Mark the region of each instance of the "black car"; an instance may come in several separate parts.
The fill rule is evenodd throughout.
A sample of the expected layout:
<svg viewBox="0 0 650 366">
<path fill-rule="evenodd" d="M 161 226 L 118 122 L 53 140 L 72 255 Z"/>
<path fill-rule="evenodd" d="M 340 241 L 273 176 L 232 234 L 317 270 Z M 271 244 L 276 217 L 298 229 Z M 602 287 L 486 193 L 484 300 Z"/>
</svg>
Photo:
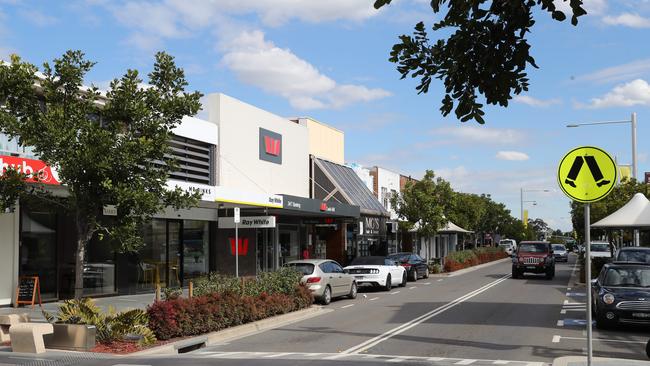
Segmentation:
<svg viewBox="0 0 650 366">
<path fill-rule="evenodd" d="M 650 264 L 650 247 L 623 247 L 617 251 L 615 257 L 614 262 L 625 262 L 646 263 Z"/>
<path fill-rule="evenodd" d="M 604 266 L 596 280 L 592 281 L 593 311 L 598 328 L 605 328 L 619 323 L 626 324 L 633 324 L 650 325 L 650 265 L 634 263 L 609 263 Z"/>
<path fill-rule="evenodd" d="M 397 261 L 400 265 L 406 269 L 408 275 L 408 279 L 412 281 L 416 281 L 420 278 L 429 278 L 428 267 L 427 262 L 417 254 L 405 252 L 388 255 L 388 258 L 392 260 Z"/>
</svg>

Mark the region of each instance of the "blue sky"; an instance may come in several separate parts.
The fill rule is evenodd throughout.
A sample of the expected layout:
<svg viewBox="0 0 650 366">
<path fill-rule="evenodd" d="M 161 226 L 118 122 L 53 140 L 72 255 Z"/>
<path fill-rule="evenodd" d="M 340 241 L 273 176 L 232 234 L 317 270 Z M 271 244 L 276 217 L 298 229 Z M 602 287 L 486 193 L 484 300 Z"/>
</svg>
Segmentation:
<svg viewBox="0 0 650 366">
<path fill-rule="evenodd" d="M 373 0 L 211 0 L 119 1 L 97 0 L 43 1 L 0 0 L 0 58 L 15 52 L 36 65 L 61 55 L 66 49 L 80 49 L 98 63 L 86 81 L 102 86 L 131 67 L 147 73 L 157 50 L 164 50 L 175 56 L 179 65 L 186 69 L 191 88 L 206 93 L 222 92 L 283 116 L 309 116 L 346 131 L 346 161 L 380 166 L 418 177 L 428 168 L 450 181 L 457 191 L 491 194 L 519 216 L 519 189 L 552 189 L 551 193 L 527 192 L 524 200 L 537 200 L 537 205 L 526 204 L 531 217 L 541 217 L 555 228 L 570 230 L 569 201 L 557 188 L 555 173 L 560 157 L 577 145 L 596 145 L 608 151 L 622 163 L 631 163 L 630 125 L 597 126 L 568 129 L 566 123 L 629 119 L 632 112 L 639 113 L 638 139 L 639 175 L 650 170 L 648 159 L 650 128 L 650 49 L 646 42 L 650 35 L 650 0 L 586 0 L 587 16 L 581 17 L 578 28 L 551 20 L 547 13 L 540 13 L 530 38 L 539 70 L 531 70 L 531 89 L 526 95 L 515 99 L 508 108 L 488 107 L 485 126 L 442 117 L 438 110 L 443 88 L 435 81 L 427 95 L 416 95 L 414 80 L 400 80 L 394 65 L 387 61 L 390 49 L 400 34 L 409 33 L 418 20 L 435 21 L 426 0 L 400 0 L 379 12 L 372 9 Z"/>
</svg>

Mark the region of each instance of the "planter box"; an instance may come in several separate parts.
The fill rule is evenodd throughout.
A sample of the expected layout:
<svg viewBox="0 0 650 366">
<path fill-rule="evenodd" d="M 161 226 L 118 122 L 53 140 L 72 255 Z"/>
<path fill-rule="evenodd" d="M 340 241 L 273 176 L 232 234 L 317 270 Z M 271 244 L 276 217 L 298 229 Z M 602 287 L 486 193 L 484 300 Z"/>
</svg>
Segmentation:
<svg viewBox="0 0 650 366">
<path fill-rule="evenodd" d="M 96 341 L 96 330 L 95 326 L 89 325 L 67 324 L 53 324 L 53 334 L 44 335 L 44 342 L 46 348 L 60 349 L 76 351 L 88 351 L 95 347 Z"/>
</svg>

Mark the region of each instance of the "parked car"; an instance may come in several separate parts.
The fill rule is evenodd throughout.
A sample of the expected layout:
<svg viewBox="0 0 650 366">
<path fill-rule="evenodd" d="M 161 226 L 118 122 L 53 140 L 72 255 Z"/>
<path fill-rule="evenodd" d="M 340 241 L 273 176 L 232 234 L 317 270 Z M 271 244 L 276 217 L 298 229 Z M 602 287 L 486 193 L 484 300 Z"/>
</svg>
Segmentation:
<svg viewBox="0 0 650 366">
<path fill-rule="evenodd" d="M 618 250 L 615 255 L 614 262 L 625 262 L 646 263 L 650 264 L 650 247 L 623 247 Z"/>
<path fill-rule="evenodd" d="M 354 277 L 345 272 L 343 268 L 336 261 L 324 259 L 307 259 L 288 262 L 284 266 L 292 268 L 303 274 L 300 282 L 304 284 L 311 290 L 314 295 L 315 299 L 326 305 L 330 303 L 332 299 L 337 297 L 346 296 L 352 299 L 356 298 L 358 288 Z"/>
<path fill-rule="evenodd" d="M 381 256 L 371 256 L 367 257 L 358 257 L 353 260 L 350 265 L 344 268 L 345 272 L 353 276 L 358 285 L 367 284 L 383 287 L 385 290 L 389 290 L 394 286 L 398 285 L 402 287 L 406 285 L 407 279 L 407 273 L 405 268 L 397 264 L 397 262 L 387 257 Z"/>
<path fill-rule="evenodd" d="M 610 245 L 608 242 L 604 241 L 591 241 L 590 250 L 590 257 L 595 258 L 593 257 L 598 257 L 611 258 L 612 256 L 610 249 Z"/>
<path fill-rule="evenodd" d="M 512 277 L 516 279 L 522 277 L 524 273 L 528 273 L 545 274 L 547 279 L 553 279 L 555 274 L 555 260 L 552 248 L 550 243 L 541 241 L 522 241 L 519 245 L 515 256 L 513 256 L 512 265 Z"/>
<path fill-rule="evenodd" d="M 402 253 L 397 253 L 389 255 L 388 258 L 394 261 L 397 261 L 399 265 L 400 265 L 406 269 L 408 279 L 415 281 L 420 278 L 429 278 L 428 267 L 427 262 L 422 258 L 418 255 L 413 253 L 404 252 Z"/>
<path fill-rule="evenodd" d="M 650 325 L 650 265 L 635 263 L 609 263 L 604 265 L 597 279 L 592 281 L 593 312 L 596 320 L 597 328 L 605 328 L 620 323 Z"/>
<path fill-rule="evenodd" d="M 512 255 L 515 251 L 515 250 L 511 243 L 499 243 L 499 247 L 504 249 L 503 250 L 509 255 Z"/>
<path fill-rule="evenodd" d="M 557 262 L 559 261 L 564 262 L 568 262 L 568 251 L 565 245 L 559 244 L 552 244 L 552 247 L 556 263 Z"/>
<path fill-rule="evenodd" d="M 499 241 L 499 246 L 501 246 L 501 244 L 510 244 L 513 249 L 513 251 L 517 249 L 517 244 L 516 240 L 512 239 L 503 239 Z"/>
</svg>

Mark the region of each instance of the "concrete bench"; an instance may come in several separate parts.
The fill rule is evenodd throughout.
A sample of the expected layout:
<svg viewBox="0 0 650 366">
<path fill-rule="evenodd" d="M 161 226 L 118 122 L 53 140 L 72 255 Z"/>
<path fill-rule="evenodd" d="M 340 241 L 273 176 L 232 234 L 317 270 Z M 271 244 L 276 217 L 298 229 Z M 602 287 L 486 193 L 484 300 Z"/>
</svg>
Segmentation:
<svg viewBox="0 0 650 366">
<path fill-rule="evenodd" d="M 43 336 L 46 334 L 53 334 L 53 328 L 52 324 L 46 323 L 20 323 L 9 327 L 12 350 L 13 352 L 30 353 L 44 353 L 45 349 Z"/>
<path fill-rule="evenodd" d="M 29 319 L 27 314 L 9 314 L 7 315 L 0 315 L 0 343 L 10 341 L 10 334 L 9 330 L 11 326 L 21 323 L 28 322 Z"/>
</svg>

